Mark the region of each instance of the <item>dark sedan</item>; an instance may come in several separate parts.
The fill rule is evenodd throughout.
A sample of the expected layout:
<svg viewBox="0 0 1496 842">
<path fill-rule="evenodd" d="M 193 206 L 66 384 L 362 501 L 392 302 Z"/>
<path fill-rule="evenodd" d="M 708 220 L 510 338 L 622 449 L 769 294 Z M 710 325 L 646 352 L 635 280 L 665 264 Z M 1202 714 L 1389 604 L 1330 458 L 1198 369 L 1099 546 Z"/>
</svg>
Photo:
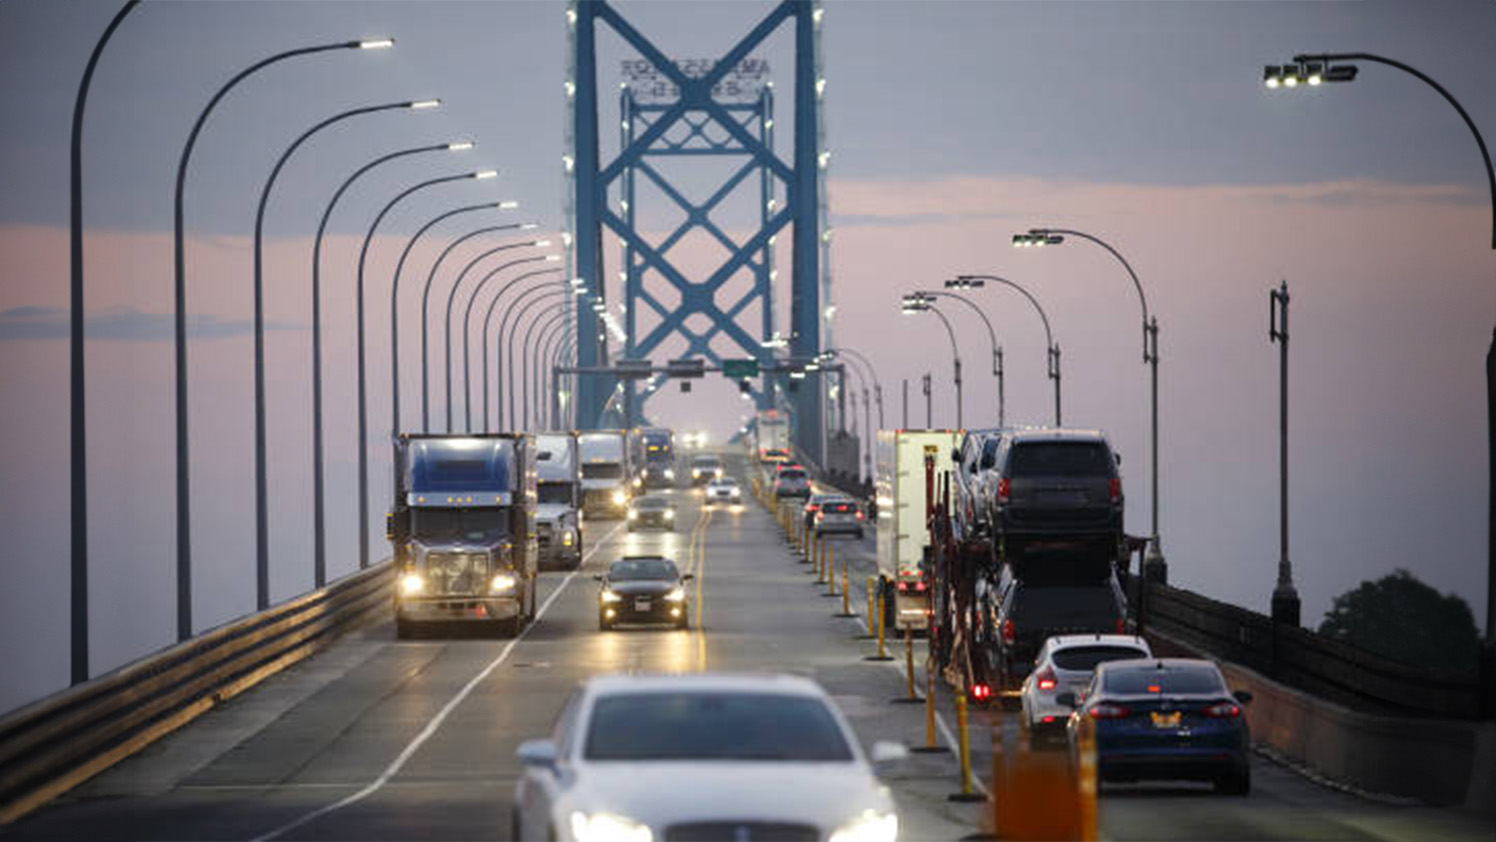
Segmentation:
<svg viewBox="0 0 1496 842">
<path fill-rule="evenodd" d="M 627 556 L 613 562 L 606 574 L 593 576 L 601 583 L 598 600 L 600 630 L 607 630 L 619 623 L 671 624 L 680 629 L 689 628 L 689 607 L 684 584 L 693 579 L 693 574 L 681 574 L 672 560 L 656 556 Z"/>
<path fill-rule="evenodd" d="M 637 499 L 631 504 L 627 514 L 627 530 L 631 532 L 644 528 L 657 528 L 671 531 L 675 530 L 676 508 L 669 500 L 662 496 L 648 495 Z"/>
<path fill-rule="evenodd" d="M 1230 691 L 1218 667 L 1210 661 L 1190 659 L 1118 660 L 1099 664 L 1081 702 L 1072 692 L 1059 695 L 1057 702 L 1077 707 L 1069 719 L 1068 732 L 1072 749 L 1087 740 L 1094 740 L 1099 777 L 1104 781 L 1173 780 L 1209 781 L 1224 794 L 1245 795 L 1250 792 L 1249 731 L 1241 706 L 1250 702 L 1250 693 Z"/>
</svg>

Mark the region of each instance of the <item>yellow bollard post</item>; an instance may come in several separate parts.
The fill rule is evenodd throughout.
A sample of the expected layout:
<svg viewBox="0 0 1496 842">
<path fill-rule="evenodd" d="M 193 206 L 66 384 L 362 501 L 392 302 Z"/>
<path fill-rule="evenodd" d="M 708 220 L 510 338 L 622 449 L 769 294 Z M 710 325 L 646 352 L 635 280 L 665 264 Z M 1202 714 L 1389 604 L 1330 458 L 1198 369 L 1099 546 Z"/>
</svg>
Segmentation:
<svg viewBox="0 0 1496 842">
<path fill-rule="evenodd" d="M 866 610 L 866 616 L 869 632 L 872 632 L 875 614 L 874 610 L 876 581 L 875 577 L 869 576 L 866 581 L 867 585 L 866 596 L 867 603 Z"/>
<path fill-rule="evenodd" d="M 866 656 L 863 660 L 876 661 L 889 661 L 893 659 L 886 653 L 885 638 L 885 626 L 883 621 L 884 613 L 883 607 L 884 603 L 884 598 L 881 590 L 877 595 L 876 628 L 877 654 L 870 656 Z"/>
<path fill-rule="evenodd" d="M 964 689 L 958 689 L 955 700 L 958 736 L 957 734 L 960 771 L 960 792 L 949 796 L 947 800 L 959 802 L 985 801 L 985 797 L 973 792 L 969 739 L 969 727 L 967 701 Z"/>
<path fill-rule="evenodd" d="M 905 628 L 907 689 L 909 701 L 914 702 L 919 701 L 916 691 L 914 669 L 912 629 Z"/>
<path fill-rule="evenodd" d="M 828 589 L 824 596 L 835 598 L 837 595 L 836 569 L 835 567 L 834 548 L 828 544 L 825 549 L 825 577 Z"/>
<path fill-rule="evenodd" d="M 948 750 L 944 746 L 940 746 L 937 741 L 935 706 L 936 696 L 934 674 L 930 661 L 927 657 L 925 668 L 925 689 L 924 698 L 925 708 L 926 740 L 924 745 L 911 748 L 913 753 L 942 753 Z"/>
<path fill-rule="evenodd" d="M 850 610 L 849 597 L 849 561 L 844 557 L 842 568 L 842 616 L 847 617 L 853 616 Z"/>
</svg>

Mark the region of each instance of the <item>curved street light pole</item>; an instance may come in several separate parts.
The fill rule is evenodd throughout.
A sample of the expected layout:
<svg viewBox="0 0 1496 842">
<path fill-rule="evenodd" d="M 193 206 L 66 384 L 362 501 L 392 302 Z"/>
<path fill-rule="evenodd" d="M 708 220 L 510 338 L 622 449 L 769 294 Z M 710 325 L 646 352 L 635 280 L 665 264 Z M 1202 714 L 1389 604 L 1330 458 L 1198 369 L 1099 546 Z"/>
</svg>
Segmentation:
<svg viewBox="0 0 1496 842">
<path fill-rule="evenodd" d="M 521 345 L 521 355 L 519 367 L 522 390 L 520 415 L 521 419 L 521 429 L 530 430 L 530 370 L 531 350 L 535 331 L 546 317 L 558 310 L 564 309 L 564 300 L 538 310 L 526 327 Z M 511 372 L 515 369 L 513 358 L 509 361 Z M 538 298 L 537 302 L 553 296 L 543 295 Z M 517 333 L 521 322 L 517 320 L 514 327 Z M 539 388 L 537 384 L 536 390 L 538 395 Z"/>
<path fill-rule="evenodd" d="M 1003 350 L 999 344 L 991 322 L 985 313 L 976 303 L 965 297 L 955 293 L 926 290 L 920 290 L 918 294 L 931 297 L 941 297 L 948 298 L 961 302 L 970 308 L 978 315 L 988 332 L 991 345 L 993 365 L 993 373 L 996 379 L 998 395 L 998 427 L 1005 427 L 1005 377 L 1003 365 Z"/>
<path fill-rule="evenodd" d="M 878 410 L 878 425 L 881 430 L 885 425 L 883 411 L 881 384 L 875 368 L 867 357 L 854 349 L 844 345 L 839 345 L 837 350 L 848 354 L 853 358 L 861 362 L 866 368 L 872 382 Z"/>
<path fill-rule="evenodd" d="M 946 287 L 967 288 L 980 287 L 986 282 L 990 282 L 1003 284 L 1019 292 L 1029 301 L 1041 319 L 1046 334 L 1047 352 L 1047 377 L 1054 382 L 1055 427 L 1062 426 L 1061 399 L 1061 353 L 1059 345 L 1055 342 L 1047 314 L 1034 296 L 1023 286 L 1006 278 L 994 275 L 985 275 L 963 274 L 952 280 L 944 282 Z"/>
<path fill-rule="evenodd" d="M 499 423 L 514 427 L 520 420 L 515 399 L 515 373 L 517 369 L 514 334 L 518 332 L 519 321 L 536 303 L 555 296 L 567 294 L 567 289 L 563 286 L 548 290 L 546 284 L 542 283 L 520 291 L 505 308 L 501 316 L 494 346 L 496 403 Z M 510 318 L 516 307 L 537 293 L 541 293 L 520 309 L 511 327 Z M 507 414 L 505 410 L 504 396 L 506 390 L 508 395 Z M 488 334 L 488 326 L 485 320 L 484 339 Z"/>
<path fill-rule="evenodd" d="M 575 333 L 568 333 L 556 349 L 552 364 L 555 387 L 553 398 L 556 425 L 561 429 L 569 429 L 575 426 L 573 420 L 570 416 L 571 411 L 565 398 L 567 392 L 564 387 L 567 382 L 575 383 L 576 375 L 564 375 L 556 370 L 574 360 L 575 352 Z"/>
<path fill-rule="evenodd" d="M 964 428 L 962 389 L 961 364 L 958 345 L 953 327 L 948 319 L 933 302 L 925 300 L 917 307 L 906 307 L 904 313 L 930 312 L 936 315 L 944 326 L 951 344 L 953 356 L 954 378 L 956 401 L 957 429 Z"/>
<path fill-rule="evenodd" d="M 174 345 L 176 393 L 176 498 L 177 634 L 179 642 L 192 636 L 191 600 L 191 554 L 187 360 L 185 252 L 184 230 L 186 175 L 196 141 L 209 115 L 226 94 L 242 80 L 268 66 L 292 58 L 340 49 L 370 49 L 393 46 L 393 39 L 380 39 L 376 41 L 347 41 L 288 50 L 268 57 L 242 70 L 219 88 L 195 120 L 179 159 L 175 182 L 173 247 L 174 255 Z"/>
<path fill-rule="evenodd" d="M 493 169 L 427 179 L 404 189 L 383 206 L 369 227 L 362 244 L 357 266 L 356 296 L 357 398 L 356 402 L 358 463 L 359 563 L 362 570 L 369 565 L 369 544 L 368 527 L 369 515 L 368 482 L 366 353 L 364 306 L 364 279 L 368 252 L 380 222 L 403 199 L 421 190 L 438 185 L 462 180 L 491 178 L 497 174 Z"/>
<path fill-rule="evenodd" d="M 461 271 L 449 290 L 445 309 L 444 330 L 447 432 L 454 430 L 452 389 L 453 383 L 452 346 L 452 314 L 458 291 L 467 275 L 477 264 L 490 255 L 511 249 L 534 245 L 533 241 L 500 245 L 475 256 Z M 527 263 L 556 260 L 560 257 L 549 255 L 540 255 L 507 262 L 485 274 L 469 296 L 462 322 L 464 401 L 464 426 L 467 432 L 472 432 L 471 394 L 469 374 L 470 368 L 469 321 L 477 295 L 490 279 L 506 269 Z"/>
<path fill-rule="evenodd" d="M 325 454 L 322 415 L 322 383 L 320 258 L 323 240 L 332 212 L 343 195 L 359 177 L 384 163 L 408 156 L 434 151 L 460 151 L 468 147 L 460 143 L 446 143 L 403 149 L 382 156 L 362 166 L 343 181 L 323 211 L 314 240 L 312 263 L 312 392 L 314 543 L 314 586 L 319 589 L 326 584 L 325 495 Z"/>
<path fill-rule="evenodd" d="M 1102 247 L 1121 263 L 1131 279 L 1139 298 L 1142 311 L 1143 360 L 1150 368 L 1152 513 L 1152 532 L 1144 562 L 1145 578 L 1161 582 L 1167 582 L 1167 564 L 1161 551 L 1159 529 L 1158 426 L 1158 337 L 1159 329 L 1156 317 L 1151 318 L 1145 293 L 1135 272 L 1123 256 L 1111 246 L 1099 238 L 1084 232 L 1055 228 L 1034 228 L 1028 234 L 1042 242 L 1054 237 L 1073 236 L 1087 240 Z"/>
<path fill-rule="evenodd" d="M 476 285 L 468 297 L 462 320 L 463 385 L 465 429 L 472 433 L 472 393 L 470 377 L 470 360 L 471 352 L 470 325 L 474 306 L 483 288 L 499 273 L 514 266 L 538 262 L 557 262 L 560 255 L 540 255 L 509 261 L 488 272 Z M 532 272 L 522 274 L 505 283 L 496 295 L 495 300 L 517 283 L 536 274 Z M 450 312 L 457 288 L 461 281 L 460 276 L 449 297 L 448 312 Z M 451 316 L 447 320 L 447 343 L 449 350 L 451 343 Z M 487 405 L 485 396 L 483 431 L 490 431 L 486 415 Z M 484 377 L 486 381 L 486 346 L 483 361 L 485 368 Z M 447 372 L 450 380 L 450 364 Z"/>
<path fill-rule="evenodd" d="M 533 409 L 537 425 L 543 425 L 545 417 L 540 407 L 543 390 L 538 371 L 540 367 L 545 342 L 549 340 L 552 330 L 565 315 L 566 308 L 563 300 L 537 313 L 526 332 L 524 374 L 527 386 L 525 390 L 525 429 L 529 428 L 529 412 Z M 528 384 L 532 381 L 534 382 L 533 399 Z M 533 347 L 534 354 L 529 353 Z"/>
<path fill-rule="evenodd" d="M 138 6 L 140 0 L 127 0 L 108 25 L 91 52 L 76 94 L 71 127 L 70 171 L 70 333 L 69 337 L 70 429 L 70 516 L 71 520 L 70 575 L 70 684 L 76 685 L 89 679 L 87 463 L 84 339 L 84 280 L 82 178 L 82 137 L 85 107 L 93 75 L 104 48 L 125 17 Z"/>
<path fill-rule="evenodd" d="M 441 213 L 423 225 L 410 237 L 402 250 L 393 275 L 390 306 L 391 328 L 391 435 L 397 435 L 400 430 L 399 373 L 399 341 L 398 290 L 403 267 L 416 242 L 428 230 L 446 219 L 465 213 L 488 209 L 512 209 L 517 203 L 506 201 L 492 201 L 461 207 Z M 425 298 L 423 293 L 422 326 L 424 332 Z"/>
<path fill-rule="evenodd" d="M 439 101 L 426 100 L 390 103 L 347 110 L 323 120 L 305 131 L 286 148 L 274 165 L 262 188 L 256 211 L 253 246 L 254 417 L 256 558 L 256 609 L 263 611 L 269 603 L 268 496 L 264 354 L 263 263 L 263 222 L 270 192 L 282 169 L 293 153 L 313 135 L 327 127 L 356 116 L 398 109 L 413 110 L 433 107 Z"/>
<path fill-rule="evenodd" d="M 464 242 L 483 234 L 509 230 L 528 230 L 537 227 L 536 223 L 511 223 L 502 225 L 479 228 L 454 240 L 447 245 L 432 264 L 423 287 L 421 303 L 421 382 L 422 404 L 422 430 L 426 433 L 430 432 L 429 416 L 428 351 L 429 296 L 437 271 L 450 253 Z M 526 243 L 530 246 L 548 241 L 539 240 Z M 475 261 L 494 252 L 490 250 L 479 256 Z M 510 248 L 525 244 L 515 244 L 499 248 Z M 448 354 L 448 365 L 450 365 L 450 354 Z M 471 262 L 463 271 L 472 266 Z"/>
<path fill-rule="evenodd" d="M 550 330 L 541 356 L 537 363 L 537 376 L 543 378 L 545 373 L 545 363 L 554 361 L 556 354 L 571 334 L 574 308 L 563 308 L 563 320 L 559 326 Z M 550 416 L 552 429 L 563 429 L 559 413 L 556 409 L 558 399 L 557 394 L 560 384 L 554 373 L 550 383 L 550 403 L 552 410 Z"/>
</svg>

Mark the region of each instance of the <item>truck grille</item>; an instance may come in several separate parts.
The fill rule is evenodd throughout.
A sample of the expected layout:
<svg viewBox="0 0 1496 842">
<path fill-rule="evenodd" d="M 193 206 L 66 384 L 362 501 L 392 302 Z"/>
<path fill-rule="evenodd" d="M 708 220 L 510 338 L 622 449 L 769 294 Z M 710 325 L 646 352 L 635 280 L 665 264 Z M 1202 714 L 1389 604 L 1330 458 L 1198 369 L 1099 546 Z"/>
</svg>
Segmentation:
<svg viewBox="0 0 1496 842">
<path fill-rule="evenodd" d="M 426 592 L 431 595 L 469 595 L 483 593 L 487 577 L 486 555 L 480 553 L 431 553 L 426 556 Z"/>
</svg>

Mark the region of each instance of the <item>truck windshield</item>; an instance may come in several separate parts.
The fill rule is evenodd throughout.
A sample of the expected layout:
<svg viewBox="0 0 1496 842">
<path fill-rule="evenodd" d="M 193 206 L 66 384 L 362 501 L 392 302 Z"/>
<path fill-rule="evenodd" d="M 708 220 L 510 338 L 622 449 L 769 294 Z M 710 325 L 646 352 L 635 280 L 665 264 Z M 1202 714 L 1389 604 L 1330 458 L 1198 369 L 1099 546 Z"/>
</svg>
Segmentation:
<svg viewBox="0 0 1496 842">
<path fill-rule="evenodd" d="M 617 479 L 623 476 L 623 466 L 616 463 L 589 463 L 582 466 L 582 477 L 588 479 Z"/>
<path fill-rule="evenodd" d="M 512 487 L 512 443 L 479 440 L 419 441 L 412 452 L 410 470 L 410 490 L 416 493 L 455 493 L 509 491 Z"/>
<path fill-rule="evenodd" d="M 417 509 L 413 511 L 413 537 L 428 541 L 461 541 L 485 544 L 495 543 L 507 533 L 506 513 L 498 509 L 454 509 Z"/>
<path fill-rule="evenodd" d="M 573 490 L 570 483 L 556 482 L 543 482 L 538 484 L 538 502 L 542 504 L 569 504 L 573 502 Z"/>
</svg>

